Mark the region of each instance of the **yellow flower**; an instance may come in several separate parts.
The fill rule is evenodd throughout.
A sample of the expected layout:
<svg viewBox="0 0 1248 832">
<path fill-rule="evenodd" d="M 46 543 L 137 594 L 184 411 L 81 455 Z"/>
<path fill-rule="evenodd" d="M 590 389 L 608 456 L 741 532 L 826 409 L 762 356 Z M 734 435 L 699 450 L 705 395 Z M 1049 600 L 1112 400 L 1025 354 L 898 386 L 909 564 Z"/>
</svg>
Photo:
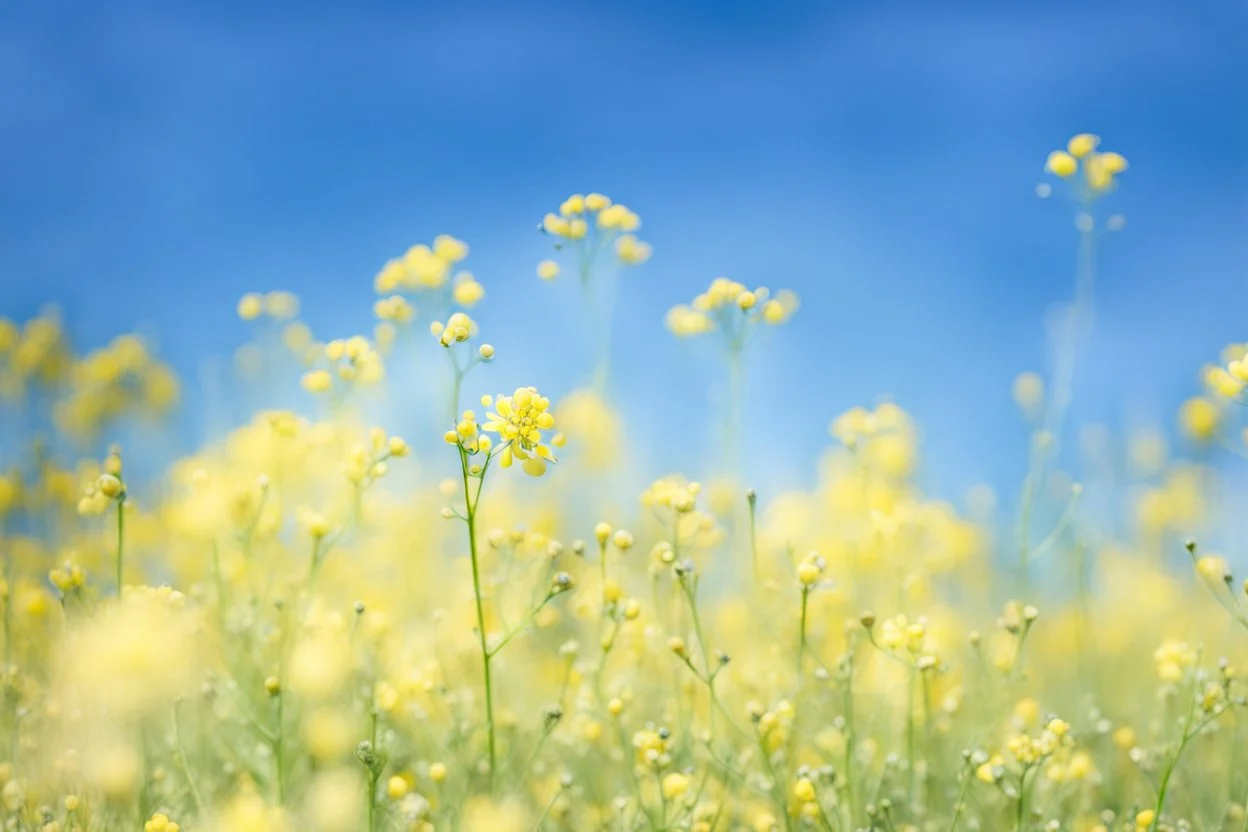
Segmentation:
<svg viewBox="0 0 1248 832">
<path fill-rule="evenodd" d="M 1206 369 L 1203 380 L 1211 392 L 1226 398 L 1235 398 L 1244 390 L 1244 382 L 1226 369 L 1218 366 L 1211 366 Z"/>
<path fill-rule="evenodd" d="M 673 800 L 679 798 L 685 794 L 688 788 L 688 779 L 685 775 L 674 772 L 668 774 L 663 778 L 662 785 L 662 792 L 664 797 L 668 800 Z"/>
<path fill-rule="evenodd" d="M 1221 419 L 1220 411 L 1215 404 L 1207 399 L 1199 397 L 1195 397 L 1184 402 L 1179 411 L 1179 424 L 1182 431 L 1190 437 L 1199 441 L 1208 441 L 1216 435 Z"/>
<path fill-rule="evenodd" d="M 558 275 L 560 270 L 558 265 L 555 261 L 547 259 L 540 262 L 537 267 L 537 273 L 540 278 L 544 280 L 554 280 Z"/>
<path fill-rule="evenodd" d="M 436 236 L 433 246 L 433 255 L 450 264 L 456 263 L 466 258 L 469 251 L 467 244 L 449 235 L 444 234 Z"/>
<path fill-rule="evenodd" d="M 647 243 L 641 242 L 633 234 L 625 234 L 616 239 L 615 244 L 617 255 L 622 262 L 629 265 L 637 265 L 643 263 L 649 259 L 652 253 L 652 247 Z"/>
<path fill-rule="evenodd" d="M 1195 665 L 1197 658 L 1197 653 L 1187 643 L 1174 639 L 1166 639 L 1154 652 L 1154 659 L 1159 677 L 1165 682 L 1176 682 L 1182 679 L 1186 669 Z"/>
<path fill-rule="evenodd" d="M 519 459 L 525 472 L 532 476 L 540 476 L 546 472 L 547 462 L 555 462 L 556 458 L 548 445 L 544 444 L 543 432 L 554 429 L 555 420 L 549 409 L 549 400 L 540 395 L 534 387 L 516 388 L 512 396 L 498 395 L 493 401 L 494 411 L 488 414 L 484 430 L 498 435 L 503 444 L 500 453 L 500 465 L 505 468 L 510 467 L 514 459 Z"/>
<path fill-rule="evenodd" d="M 1069 153 L 1062 151 L 1053 151 L 1047 158 L 1045 167 L 1050 172 L 1061 177 L 1068 177 L 1074 174 L 1077 170 L 1078 164 L 1075 158 Z"/>
<path fill-rule="evenodd" d="M 275 291 L 267 294 L 264 298 L 264 311 L 269 317 L 279 320 L 288 320 L 297 316 L 299 311 L 299 299 L 294 293 L 283 291 Z"/>
<path fill-rule="evenodd" d="M 1087 133 L 1081 133 L 1071 138 L 1068 143 L 1067 148 L 1068 153 L 1075 158 L 1080 159 L 1086 157 L 1090 154 L 1098 147 L 1100 140 L 1098 136 Z"/>
<path fill-rule="evenodd" d="M 456 304 L 466 307 L 471 307 L 485 297 L 485 288 L 466 271 L 456 276 L 453 291 L 453 298 Z"/>
<path fill-rule="evenodd" d="M 237 307 L 237 313 L 239 318 L 246 321 L 256 320 L 263 312 L 264 304 L 263 297 L 256 293 L 246 293 L 239 301 Z"/>
<path fill-rule="evenodd" d="M 387 782 L 386 791 L 388 797 L 392 800 L 400 800 L 409 792 L 409 785 L 407 780 L 400 776 L 396 775 L 389 778 Z"/>
<path fill-rule="evenodd" d="M 304 390 L 313 393 L 323 393 L 328 391 L 332 386 L 332 378 L 328 372 L 324 370 L 315 370 L 304 374 L 301 379 L 301 385 Z"/>
<path fill-rule="evenodd" d="M 1222 581 L 1228 579 L 1231 573 L 1226 558 L 1211 554 L 1200 557 L 1195 566 L 1201 575 L 1209 580 Z"/>
<path fill-rule="evenodd" d="M 1127 160 L 1121 154 L 1110 152 L 1099 154 L 1099 162 L 1105 171 L 1112 175 L 1116 175 L 1126 170 L 1128 166 Z"/>
<path fill-rule="evenodd" d="M 565 217 L 571 217 L 585 212 L 586 208 L 586 202 L 585 197 L 579 194 L 573 194 L 564 201 L 560 207 L 560 214 Z"/>
</svg>

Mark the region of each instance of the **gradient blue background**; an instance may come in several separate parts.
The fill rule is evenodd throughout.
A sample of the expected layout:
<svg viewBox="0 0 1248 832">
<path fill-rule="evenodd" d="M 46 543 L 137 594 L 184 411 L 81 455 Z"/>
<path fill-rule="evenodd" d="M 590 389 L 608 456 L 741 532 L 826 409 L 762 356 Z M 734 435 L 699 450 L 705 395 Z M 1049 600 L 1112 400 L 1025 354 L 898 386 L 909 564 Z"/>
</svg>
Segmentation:
<svg viewBox="0 0 1248 832">
<path fill-rule="evenodd" d="M 534 224 L 570 191 L 601 190 L 635 208 L 657 253 L 651 263 L 625 276 L 616 322 L 616 397 L 647 445 L 646 475 L 703 468 L 711 452 L 716 364 L 663 331 L 662 313 L 720 275 L 800 292 L 802 313 L 761 348 L 750 383 L 753 477 L 768 487 L 811 480 L 830 416 L 887 395 L 915 413 L 924 426 L 929 486 L 954 497 L 972 482 L 1017 483 L 1025 466 L 1025 434 L 1009 397 L 1012 377 L 1043 365 L 1045 311 L 1072 294 L 1075 235 L 1066 206 L 1034 197 L 1045 154 L 1076 131 L 1095 131 L 1132 162 L 1114 202 L 1131 224 L 1104 248 L 1094 341 L 1079 366 L 1074 423 L 1170 423 L 1175 404 L 1194 390 L 1194 371 L 1226 341 L 1246 337 L 1248 246 L 1248 7 L 1238 1 L 1123 3 L 376 3 L 8 3 L 0 12 L 0 313 L 24 318 L 48 300 L 61 304 L 82 345 L 139 325 L 190 380 L 191 410 L 202 357 L 228 354 L 249 335 L 232 310 L 244 290 L 293 289 L 318 337 L 347 335 L 370 326 L 371 278 L 385 259 L 445 231 L 471 243 L 470 266 L 490 291 L 478 318 L 501 357 L 478 387 L 532 383 L 562 393 L 587 376 L 573 285 L 541 285 L 532 268 L 550 249 Z"/>
</svg>

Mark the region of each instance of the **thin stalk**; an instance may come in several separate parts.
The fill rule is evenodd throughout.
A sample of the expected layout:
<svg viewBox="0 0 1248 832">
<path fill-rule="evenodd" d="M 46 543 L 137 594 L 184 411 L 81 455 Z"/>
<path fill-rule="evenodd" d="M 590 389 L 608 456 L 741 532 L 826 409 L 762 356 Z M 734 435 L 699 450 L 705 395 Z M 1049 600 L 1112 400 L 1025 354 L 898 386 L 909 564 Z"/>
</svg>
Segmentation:
<svg viewBox="0 0 1248 832">
<path fill-rule="evenodd" d="M 756 514 L 757 494 L 752 488 L 747 493 L 750 553 L 755 587 L 761 587 L 756 528 Z"/>
<path fill-rule="evenodd" d="M 380 777 L 381 766 L 373 762 L 368 768 L 368 780 L 367 811 L 369 832 L 376 832 L 377 785 Z M 379 750 L 377 745 L 378 723 L 378 713 L 374 707 L 371 716 L 371 745 L 374 755 L 379 755 Z"/>
<path fill-rule="evenodd" d="M 198 817 L 201 821 L 207 817 L 203 801 L 198 788 L 196 778 L 191 770 L 189 760 L 182 741 L 178 717 L 178 705 L 175 701 L 172 711 L 172 731 L 174 744 L 184 777 L 185 777 L 195 805 Z"/>
<path fill-rule="evenodd" d="M 1019 795 L 1016 807 L 1016 819 L 1015 832 L 1021 832 L 1025 819 L 1026 803 L 1028 795 L 1028 788 L 1027 779 L 1032 769 L 1029 767 L 1024 769 L 1020 777 L 1019 788 Z"/>
<path fill-rule="evenodd" d="M 116 580 L 117 592 L 119 599 L 122 595 L 124 563 L 124 508 L 126 500 L 126 495 L 124 488 L 117 500 L 116 506 L 117 518 L 117 545 L 116 568 Z"/>
<path fill-rule="evenodd" d="M 1151 832 L 1157 830 L 1162 814 L 1169 785 L 1182 754 L 1188 743 L 1195 733 L 1191 729 L 1195 713 L 1195 696 L 1192 695 L 1185 718 L 1180 742 L 1175 752 L 1168 761 L 1159 784 L 1157 800 L 1155 805 L 1153 821 L 1149 828 Z"/>
<path fill-rule="evenodd" d="M 799 634 L 799 639 L 797 659 L 797 684 L 800 691 L 803 676 L 803 666 L 807 640 L 808 601 L 811 587 L 803 586 L 801 593 L 801 600 Z"/>
<path fill-rule="evenodd" d="M 972 778 L 972 771 L 968 768 L 964 773 L 954 809 L 954 815 L 950 827 L 949 832 L 956 832 L 961 816 L 964 810 L 964 801 L 967 790 Z"/>
<path fill-rule="evenodd" d="M 476 531 L 476 511 L 481 489 L 479 485 L 475 501 L 471 491 L 467 453 L 461 446 L 460 451 L 465 503 L 465 520 L 468 530 L 477 627 L 482 660 L 483 679 L 486 707 L 489 766 L 489 785 L 492 792 L 495 784 L 497 754 L 492 691 L 491 656 L 487 641 L 484 616 L 484 609 Z M 482 482 L 485 475 L 484 468 L 480 475 Z"/>
<path fill-rule="evenodd" d="M 907 691 L 907 717 L 906 728 L 908 788 L 907 795 L 910 812 L 915 805 L 916 779 L 915 754 L 915 732 L 914 703 L 917 671 L 912 667 L 909 672 L 909 677 Z"/>
<path fill-rule="evenodd" d="M 844 692 L 845 728 L 845 743 L 844 762 L 847 802 L 849 814 L 849 827 L 852 828 L 856 814 L 856 800 L 854 780 L 854 747 L 855 739 L 854 716 L 853 679 L 854 662 L 853 645 L 851 640 L 847 657 L 846 683 Z"/>
<path fill-rule="evenodd" d="M 276 724 L 274 748 L 277 802 L 279 806 L 284 805 L 285 797 L 284 748 L 284 703 L 285 695 L 284 691 L 279 691 L 276 697 Z"/>
</svg>

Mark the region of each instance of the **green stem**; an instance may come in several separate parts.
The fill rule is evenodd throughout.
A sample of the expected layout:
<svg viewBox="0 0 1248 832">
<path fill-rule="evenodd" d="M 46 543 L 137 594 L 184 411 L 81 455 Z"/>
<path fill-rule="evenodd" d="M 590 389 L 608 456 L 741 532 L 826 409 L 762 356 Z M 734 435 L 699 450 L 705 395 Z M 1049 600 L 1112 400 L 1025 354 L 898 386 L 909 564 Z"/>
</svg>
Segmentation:
<svg viewBox="0 0 1248 832">
<path fill-rule="evenodd" d="M 961 816 L 964 810 L 964 801 L 967 790 L 972 778 L 972 771 L 968 768 L 964 773 L 954 809 L 954 813 L 949 832 L 956 832 Z"/>
<path fill-rule="evenodd" d="M 460 451 L 465 503 L 465 520 L 468 530 L 477 627 L 482 660 L 483 678 L 486 708 L 489 764 L 489 781 L 490 791 L 494 788 L 496 768 L 496 747 L 495 724 L 492 697 L 491 654 L 488 647 L 484 617 L 484 610 L 476 532 L 476 514 L 477 502 L 473 499 L 470 485 L 468 456 L 461 446 Z M 484 468 L 480 475 L 483 480 L 485 473 Z M 477 492 L 478 501 L 480 494 L 480 486 Z"/>
<path fill-rule="evenodd" d="M 912 667 L 909 672 L 909 677 L 907 691 L 907 716 L 906 729 L 908 790 L 907 795 L 910 811 L 912 811 L 915 804 L 916 779 L 915 752 L 915 730 L 914 707 L 916 670 Z"/>
<path fill-rule="evenodd" d="M 174 744 L 181 767 L 191 793 L 198 817 L 202 821 L 207 817 L 204 804 L 199 791 L 196 778 L 191 770 L 189 760 L 182 741 L 178 717 L 178 706 L 176 702 L 173 707 L 172 729 Z"/>
<path fill-rule="evenodd" d="M 1194 733 L 1191 728 L 1195 712 L 1195 697 L 1193 694 L 1185 718 L 1180 742 L 1173 755 L 1168 761 L 1158 788 L 1157 801 L 1155 805 L 1153 821 L 1149 828 L 1151 832 L 1156 830 L 1160 822 L 1169 784 L 1183 752 Z"/>
<path fill-rule="evenodd" d="M 4 628 L 5 632 L 4 641 L 4 668 L 6 672 L 12 661 L 13 600 L 15 573 L 13 547 L 6 542 L 4 560 Z M 0 539 L 4 539 L 5 529 L 0 523 Z"/>
<path fill-rule="evenodd" d="M 276 737 L 274 747 L 276 783 L 277 802 L 279 806 L 284 805 L 285 795 L 284 754 L 284 704 L 285 692 L 280 690 L 276 698 L 277 723 L 275 733 Z"/>
<path fill-rule="evenodd" d="M 849 814 L 849 822 L 848 827 L 852 829 L 856 813 L 855 803 L 856 799 L 853 774 L 855 733 L 854 722 L 853 674 L 854 665 L 853 645 L 851 640 L 847 657 L 847 665 L 844 706 L 846 727 L 844 761 L 847 803 Z"/>
<path fill-rule="evenodd" d="M 749 537 L 751 558 L 755 587 L 761 586 L 761 581 L 756 530 L 756 516 L 757 494 L 752 488 L 747 494 L 749 527 Z"/>
<path fill-rule="evenodd" d="M 726 447 L 726 458 L 728 462 L 728 475 L 735 481 L 741 472 L 744 392 L 744 372 L 741 347 L 735 344 L 729 351 L 728 366 L 728 405 L 725 441 Z"/>
<path fill-rule="evenodd" d="M 380 777 L 382 766 L 375 762 L 369 765 L 368 774 L 368 787 L 367 804 L 368 826 L 369 832 L 376 832 L 377 785 Z M 379 758 L 380 751 L 377 744 L 378 726 L 378 714 L 375 708 L 371 711 L 371 745 L 375 760 Z"/>
<path fill-rule="evenodd" d="M 1019 789 L 1019 794 L 1016 809 L 1016 817 L 1015 832 L 1021 832 L 1023 826 L 1026 806 L 1027 792 L 1027 778 L 1031 768 L 1025 768 L 1020 776 Z"/>
<path fill-rule="evenodd" d="M 116 568 L 116 581 L 118 598 L 121 598 L 123 583 L 124 557 L 124 508 L 126 500 L 126 494 L 124 489 L 117 499 L 116 509 L 117 513 L 117 545 Z"/>
</svg>

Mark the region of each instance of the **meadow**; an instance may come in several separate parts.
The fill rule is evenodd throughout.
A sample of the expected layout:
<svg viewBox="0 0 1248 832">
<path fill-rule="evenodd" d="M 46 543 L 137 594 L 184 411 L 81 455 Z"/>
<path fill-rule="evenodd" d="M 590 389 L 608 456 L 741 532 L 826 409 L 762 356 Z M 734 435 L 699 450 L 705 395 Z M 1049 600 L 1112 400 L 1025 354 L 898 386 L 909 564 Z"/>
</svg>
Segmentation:
<svg viewBox="0 0 1248 832">
<path fill-rule="evenodd" d="M 1213 357 L 1174 419 L 1179 441 L 1148 431 L 1077 449 L 1068 411 L 1095 290 L 1098 247 L 1126 225 L 1102 200 L 1130 178 L 1126 159 L 1082 133 L 1048 155 L 1038 193 L 1070 216 L 1073 270 L 1046 370 L 1021 372 L 1012 389 L 1031 447 L 1000 450 L 1030 459 L 1018 501 L 988 523 L 989 491 L 956 504 L 921 492 L 920 417 L 885 399 L 838 414 L 792 414 L 829 423 L 815 488 L 758 494 L 739 472 L 749 421 L 742 358 L 796 315 L 821 315 L 783 286 L 751 286 L 720 276 L 694 299 L 671 297 L 670 338 L 714 343 L 730 397 L 701 416 L 724 448 L 700 478 L 655 469 L 639 489 L 621 475 L 625 424 L 612 398 L 609 363 L 631 335 L 612 332 L 603 287 L 639 292 L 652 251 L 635 210 L 597 193 L 570 195 L 539 220 L 551 257 L 522 268 L 532 279 L 580 292 L 601 337 L 579 357 L 591 385 L 572 391 L 537 390 L 512 366 L 509 391 L 483 390 L 473 370 L 509 357 L 472 318 L 489 294 L 472 272 L 469 244 L 447 234 L 380 257 L 371 298 L 374 330 L 330 338 L 301 322 L 298 296 L 259 287 L 232 309 L 256 334 L 238 353 L 239 389 L 283 381 L 300 387 L 296 409 L 261 410 L 185 457 L 151 460 L 143 438 L 176 421 L 183 382 L 137 334 L 80 353 L 54 309 L 25 322 L 0 319 L 0 403 L 8 429 L 0 450 L 0 551 L 3 555 L 3 700 L 0 704 L 0 816 L 5 830 L 183 832 L 645 830 L 867 830 L 871 832 L 1248 830 L 1244 663 L 1248 655 L 1248 584 L 1191 535 L 1214 517 L 1222 473 L 1246 454 L 1236 423 L 1248 367 L 1242 344 Z M 375 404 L 404 362 L 441 363 L 443 384 L 420 399 L 436 433 L 404 436 L 405 418 L 382 423 Z M 1113 521 L 1093 523 L 1078 470 L 1100 464 L 1121 472 L 1096 503 Z"/>
</svg>

